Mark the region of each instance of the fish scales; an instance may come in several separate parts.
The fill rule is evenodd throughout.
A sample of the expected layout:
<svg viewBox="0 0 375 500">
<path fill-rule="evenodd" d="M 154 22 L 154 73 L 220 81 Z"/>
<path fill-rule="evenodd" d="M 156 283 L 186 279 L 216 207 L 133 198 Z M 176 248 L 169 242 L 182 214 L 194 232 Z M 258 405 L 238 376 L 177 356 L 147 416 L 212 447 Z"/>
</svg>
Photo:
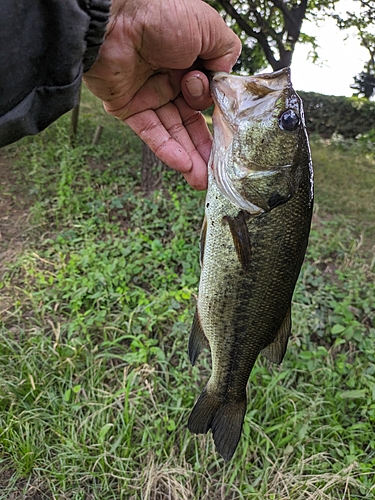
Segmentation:
<svg viewBox="0 0 375 500">
<path fill-rule="evenodd" d="M 212 359 L 212 375 L 196 404 L 189 419 L 188 426 L 193 433 L 206 433 L 211 427 L 217 451 L 227 460 L 232 457 L 239 441 L 246 409 L 246 387 L 250 373 L 258 356 L 261 351 L 272 361 L 280 363 L 284 355 L 291 327 L 290 312 L 292 296 L 306 250 L 312 213 L 313 189 L 311 157 L 303 117 L 302 103 L 291 86 L 289 68 L 274 73 L 252 77 L 241 77 L 219 74 L 213 79 L 212 92 L 216 106 L 214 114 L 214 143 L 210 163 L 205 215 L 201 237 L 201 275 L 196 313 L 189 341 L 189 354 L 193 365 L 204 345 L 209 345 Z"/>
</svg>

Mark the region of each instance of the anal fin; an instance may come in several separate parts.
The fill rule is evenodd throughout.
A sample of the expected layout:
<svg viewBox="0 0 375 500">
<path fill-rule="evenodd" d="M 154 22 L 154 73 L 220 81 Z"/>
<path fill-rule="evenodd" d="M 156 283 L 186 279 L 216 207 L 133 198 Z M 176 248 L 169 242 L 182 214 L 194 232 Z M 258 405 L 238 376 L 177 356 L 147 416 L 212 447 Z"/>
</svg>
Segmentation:
<svg viewBox="0 0 375 500">
<path fill-rule="evenodd" d="M 261 352 L 268 360 L 279 365 L 283 359 L 286 352 L 288 340 L 291 334 L 291 307 L 289 307 L 287 313 L 274 341 L 264 348 Z"/>
<path fill-rule="evenodd" d="M 204 333 L 199 319 L 198 310 L 196 309 L 190 333 L 188 344 L 188 353 L 191 364 L 194 365 L 200 353 L 204 347 L 209 347 L 209 343 Z"/>
</svg>

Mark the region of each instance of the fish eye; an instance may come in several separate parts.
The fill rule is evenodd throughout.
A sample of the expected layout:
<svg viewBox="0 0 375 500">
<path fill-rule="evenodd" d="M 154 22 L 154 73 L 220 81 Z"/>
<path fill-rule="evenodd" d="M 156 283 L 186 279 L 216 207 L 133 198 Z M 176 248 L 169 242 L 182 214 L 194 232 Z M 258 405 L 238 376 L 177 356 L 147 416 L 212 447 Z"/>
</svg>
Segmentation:
<svg viewBox="0 0 375 500">
<path fill-rule="evenodd" d="M 295 130 L 297 126 L 298 126 L 300 121 L 299 117 L 293 110 L 289 109 L 285 111 L 284 111 L 280 117 L 279 120 L 279 125 L 281 129 L 287 131 L 291 131 Z"/>
</svg>

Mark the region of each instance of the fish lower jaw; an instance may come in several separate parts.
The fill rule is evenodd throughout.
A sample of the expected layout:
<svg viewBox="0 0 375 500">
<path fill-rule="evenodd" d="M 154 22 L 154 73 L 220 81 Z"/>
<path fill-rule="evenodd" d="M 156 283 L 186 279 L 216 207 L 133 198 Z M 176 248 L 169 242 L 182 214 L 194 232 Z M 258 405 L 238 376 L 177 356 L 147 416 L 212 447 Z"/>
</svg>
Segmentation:
<svg viewBox="0 0 375 500">
<path fill-rule="evenodd" d="M 262 213 L 264 213 L 264 209 L 261 208 L 256 205 L 251 203 L 238 195 L 234 198 L 230 200 L 236 207 L 245 211 L 254 216 L 259 215 Z"/>
<path fill-rule="evenodd" d="M 216 183 L 218 189 L 222 194 L 226 198 L 238 209 L 243 210 L 254 216 L 264 213 L 264 209 L 252 203 L 246 199 L 234 188 L 232 184 L 228 184 L 225 186 L 223 186 L 218 183 Z"/>
<path fill-rule="evenodd" d="M 223 196 L 227 199 L 237 208 L 245 211 L 252 215 L 260 215 L 265 210 L 258 206 L 242 196 L 235 187 L 233 180 L 228 174 L 225 161 L 224 161 L 219 157 L 213 169 L 213 173 L 209 172 L 209 183 L 212 181 Z M 252 172 L 251 170 L 245 167 L 241 166 L 241 169 L 237 164 L 237 171 L 241 170 L 241 176 L 238 171 L 236 175 L 240 178 L 248 177 Z M 215 159 L 213 157 L 213 163 L 215 163 Z"/>
</svg>

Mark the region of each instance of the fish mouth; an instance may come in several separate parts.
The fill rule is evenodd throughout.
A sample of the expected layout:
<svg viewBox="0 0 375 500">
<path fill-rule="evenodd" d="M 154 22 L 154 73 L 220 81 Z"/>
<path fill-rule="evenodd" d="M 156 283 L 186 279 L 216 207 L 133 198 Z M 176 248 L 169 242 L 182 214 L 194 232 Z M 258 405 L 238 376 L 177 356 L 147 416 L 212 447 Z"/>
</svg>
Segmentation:
<svg viewBox="0 0 375 500">
<path fill-rule="evenodd" d="M 246 76 L 245 78 L 249 80 L 262 80 L 271 82 L 269 86 L 271 88 L 275 88 L 281 84 L 283 85 L 285 84 L 281 82 L 286 79 L 288 84 L 290 84 L 291 71 L 290 67 L 285 67 L 281 69 L 270 73 L 261 73 L 254 75 Z M 218 81 L 224 77 L 228 77 L 243 80 L 244 76 L 231 74 L 224 72 L 208 72 L 208 76 L 214 81 Z"/>
<path fill-rule="evenodd" d="M 211 93 L 214 101 L 229 123 L 239 119 L 244 115 L 248 118 L 257 119 L 263 118 L 274 111 L 276 101 L 292 87 L 291 80 L 291 72 L 289 67 L 287 67 L 272 73 L 266 73 L 247 77 L 232 75 L 222 72 L 215 73 L 211 79 Z"/>
<path fill-rule="evenodd" d="M 236 188 L 234 181 L 228 173 L 227 166 L 228 155 L 232 144 L 234 135 L 245 122 L 266 122 L 275 119 L 275 114 L 280 100 L 287 102 L 292 91 L 291 72 L 288 67 L 272 73 L 266 73 L 247 77 L 227 74 L 223 72 L 215 73 L 211 78 L 211 92 L 215 105 L 213 116 L 216 156 L 216 160 L 211 162 L 214 178 L 219 189 L 234 205 L 253 214 L 261 214 L 264 210 L 243 197 Z M 273 168 L 267 165 L 260 165 L 250 161 L 245 165 L 234 165 L 233 168 L 236 181 L 247 177 L 255 177 L 272 173 Z"/>
</svg>

